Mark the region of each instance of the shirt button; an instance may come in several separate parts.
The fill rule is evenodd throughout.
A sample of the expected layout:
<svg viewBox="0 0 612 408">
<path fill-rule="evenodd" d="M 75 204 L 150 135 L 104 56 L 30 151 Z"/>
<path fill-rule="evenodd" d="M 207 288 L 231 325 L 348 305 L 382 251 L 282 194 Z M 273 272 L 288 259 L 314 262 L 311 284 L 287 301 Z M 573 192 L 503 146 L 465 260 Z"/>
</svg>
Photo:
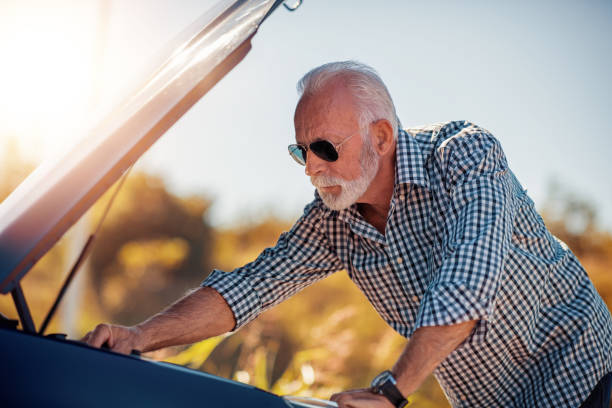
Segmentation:
<svg viewBox="0 0 612 408">
<path fill-rule="evenodd" d="M 398 257 L 396 261 L 397 261 L 398 264 L 402 264 L 403 260 L 403 259 L 402 257 Z"/>
<path fill-rule="evenodd" d="M 415 294 L 412 298 L 412 300 L 416 303 L 418 303 L 419 299 L 420 298 L 416 295 Z"/>
</svg>

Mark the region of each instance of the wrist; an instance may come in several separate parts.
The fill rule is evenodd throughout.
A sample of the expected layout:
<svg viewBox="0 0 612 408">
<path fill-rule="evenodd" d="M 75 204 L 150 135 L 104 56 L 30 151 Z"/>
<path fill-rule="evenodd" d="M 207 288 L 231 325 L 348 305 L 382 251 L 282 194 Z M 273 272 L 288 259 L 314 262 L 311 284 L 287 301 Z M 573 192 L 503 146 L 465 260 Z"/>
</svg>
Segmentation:
<svg viewBox="0 0 612 408">
<path fill-rule="evenodd" d="M 397 386 L 397 382 L 392 372 L 387 370 L 376 376 L 372 381 L 370 391 L 383 396 L 396 408 L 402 408 L 408 405 L 409 402 Z"/>
<path fill-rule="evenodd" d="M 403 372 L 405 373 L 400 373 L 394 369 L 391 371 L 396 381 L 396 386 L 400 391 L 403 395 L 408 396 L 412 394 L 417 390 L 414 385 L 416 381 L 415 377 L 409 373 Z"/>
<path fill-rule="evenodd" d="M 133 337 L 133 348 L 142 352 L 149 351 L 147 347 L 150 342 L 147 333 L 146 329 L 143 323 L 130 327 Z"/>
</svg>

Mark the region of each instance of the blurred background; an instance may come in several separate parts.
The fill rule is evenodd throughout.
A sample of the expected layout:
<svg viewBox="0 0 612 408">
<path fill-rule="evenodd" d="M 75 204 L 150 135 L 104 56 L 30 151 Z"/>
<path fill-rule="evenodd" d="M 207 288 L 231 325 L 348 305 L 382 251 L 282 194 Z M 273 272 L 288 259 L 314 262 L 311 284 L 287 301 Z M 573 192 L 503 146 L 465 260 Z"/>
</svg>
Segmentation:
<svg viewBox="0 0 612 408">
<path fill-rule="evenodd" d="M 609 74 L 612 70 L 612 5 L 609 1 L 455 2 L 308 0 L 293 14 L 279 8 L 255 36 L 252 52 L 149 150 L 133 168 L 110 211 L 88 261 L 66 296 L 49 332 L 64 332 L 77 339 L 101 321 L 132 325 L 153 314 L 201 282 L 213 267 L 229 271 L 251 260 L 293 224 L 314 193 L 310 183 L 285 150 L 293 140 L 292 117 L 297 97 L 294 83 L 310 68 L 330 60 L 357 59 L 376 68 L 388 85 L 404 127 L 466 118 L 488 129 L 501 140 L 511 166 L 536 203 L 549 228 L 576 252 L 608 306 L 612 305 L 612 184 L 608 179 L 612 107 Z M 0 5 L 0 174 L 1 201 L 40 163 L 67 149 L 164 59 L 161 49 L 215 2 L 154 0 L 112 1 L 4 1 Z M 270 311 L 235 334 L 184 347 L 161 350 L 150 355 L 282 393 L 327 397 L 342 389 L 367 386 L 372 376 L 393 364 L 406 342 L 383 322 L 343 272 L 338 272 Z M 22 280 L 36 324 L 41 323 L 74 260 L 110 198 L 107 193 Z M 414 398 L 424 407 L 449 406 L 433 378 L 429 378 Z M 0 296 L 0 313 L 15 318 L 11 298 Z"/>
</svg>

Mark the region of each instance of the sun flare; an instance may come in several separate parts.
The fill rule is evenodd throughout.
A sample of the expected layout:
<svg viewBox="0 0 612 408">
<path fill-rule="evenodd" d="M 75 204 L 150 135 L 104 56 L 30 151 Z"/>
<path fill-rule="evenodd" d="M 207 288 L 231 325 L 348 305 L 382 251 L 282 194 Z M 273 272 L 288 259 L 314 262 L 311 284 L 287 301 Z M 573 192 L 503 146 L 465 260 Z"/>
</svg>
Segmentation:
<svg viewBox="0 0 612 408">
<path fill-rule="evenodd" d="M 94 74 L 93 70 L 95 26 L 92 3 L 61 6 L 35 2 L 19 3 L 15 2 L 5 6 L 0 21 L 0 46 L 3 61 L 0 71 L 1 92 L 0 97 L 0 120 L 1 138 L 18 138 L 23 144 L 28 141 L 32 143 L 42 139 L 47 135 L 74 126 L 89 106 L 92 92 Z"/>
</svg>

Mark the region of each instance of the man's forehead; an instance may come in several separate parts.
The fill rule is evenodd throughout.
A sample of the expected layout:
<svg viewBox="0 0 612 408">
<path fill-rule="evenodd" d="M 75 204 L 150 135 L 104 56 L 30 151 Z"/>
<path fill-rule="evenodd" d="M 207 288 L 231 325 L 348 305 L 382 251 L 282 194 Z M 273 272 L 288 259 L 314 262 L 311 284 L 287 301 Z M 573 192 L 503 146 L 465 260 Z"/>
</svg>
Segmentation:
<svg viewBox="0 0 612 408">
<path fill-rule="evenodd" d="M 318 140 L 338 141 L 335 139 L 342 139 L 346 136 L 355 132 L 353 130 L 347 127 L 343 128 L 339 126 L 312 126 L 314 127 L 296 128 L 296 140 L 299 142 L 312 142 Z"/>
<path fill-rule="evenodd" d="M 359 128 L 358 115 L 358 111 L 352 96 L 336 86 L 331 88 L 326 88 L 316 94 L 306 95 L 299 101 L 295 114 L 294 121 L 297 139 L 327 138 L 336 135 L 343 135 Z"/>
<path fill-rule="evenodd" d="M 322 139 L 333 141 L 337 139 L 356 132 L 360 127 L 356 115 L 322 115 L 304 116 L 300 119 L 296 119 L 295 124 L 296 140 L 301 143 L 311 142 Z"/>
</svg>

